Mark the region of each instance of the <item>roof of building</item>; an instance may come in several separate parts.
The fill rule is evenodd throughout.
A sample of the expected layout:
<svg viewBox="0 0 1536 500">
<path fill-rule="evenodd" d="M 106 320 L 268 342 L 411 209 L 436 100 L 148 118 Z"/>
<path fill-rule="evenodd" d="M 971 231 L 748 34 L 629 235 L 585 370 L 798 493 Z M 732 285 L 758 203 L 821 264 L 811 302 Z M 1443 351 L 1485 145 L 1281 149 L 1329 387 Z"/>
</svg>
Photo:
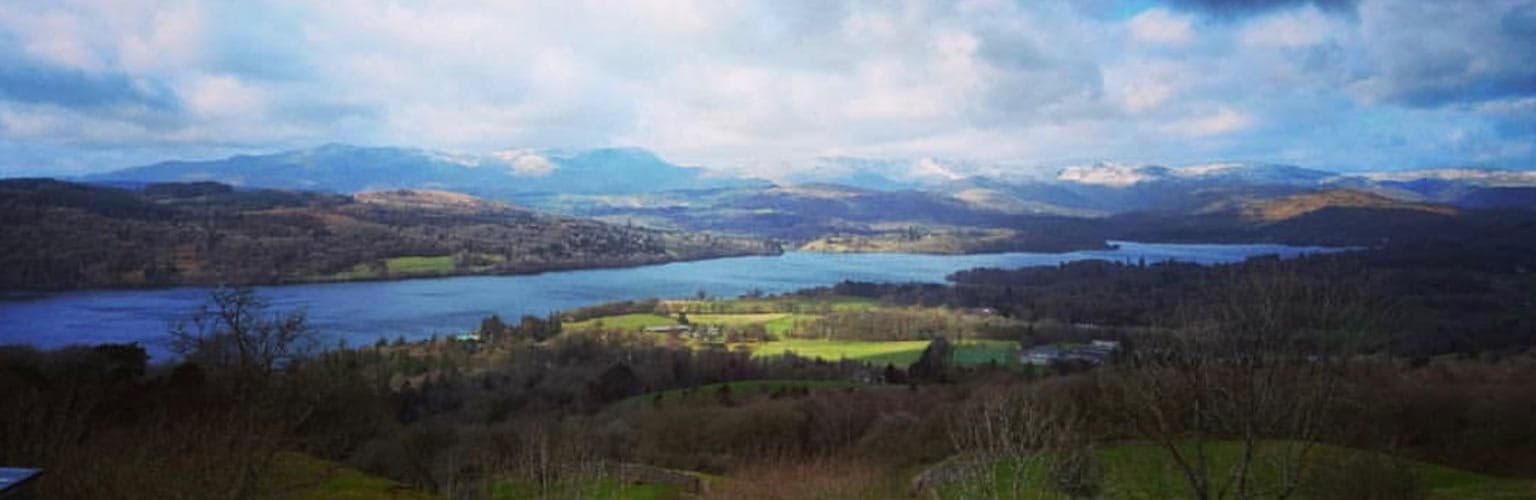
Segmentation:
<svg viewBox="0 0 1536 500">
<path fill-rule="evenodd" d="M 1031 348 L 1025 351 L 1023 355 L 1030 356 L 1058 356 L 1062 354 L 1063 350 L 1053 345 L 1044 345 Z"/>
</svg>

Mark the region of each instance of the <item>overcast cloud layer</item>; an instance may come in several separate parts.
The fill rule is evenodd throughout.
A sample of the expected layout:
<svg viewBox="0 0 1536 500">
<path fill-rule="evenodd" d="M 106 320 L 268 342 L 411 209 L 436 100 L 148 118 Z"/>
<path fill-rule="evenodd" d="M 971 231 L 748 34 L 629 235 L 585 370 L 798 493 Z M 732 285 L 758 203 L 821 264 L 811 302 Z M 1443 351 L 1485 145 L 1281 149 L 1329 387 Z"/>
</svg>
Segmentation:
<svg viewBox="0 0 1536 500">
<path fill-rule="evenodd" d="M 0 1 L 0 175 L 70 175 L 162 160 L 281 150 L 330 142 L 409 146 L 476 154 L 516 148 L 645 147 L 674 162 L 762 170 L 799 168 L 823 157 L 944 158 L 968 164 L 1049 165 L 1097 159 L 1178 164 L 1211 160 L 1265 161 L 1350 171 L 1455 166 L 1536 167 L 1536 1 L 1286 1 L 856 2 L 720 1 L 382 2 L 354 0 L 249 2 L 104 0 Z"/>
</svg>

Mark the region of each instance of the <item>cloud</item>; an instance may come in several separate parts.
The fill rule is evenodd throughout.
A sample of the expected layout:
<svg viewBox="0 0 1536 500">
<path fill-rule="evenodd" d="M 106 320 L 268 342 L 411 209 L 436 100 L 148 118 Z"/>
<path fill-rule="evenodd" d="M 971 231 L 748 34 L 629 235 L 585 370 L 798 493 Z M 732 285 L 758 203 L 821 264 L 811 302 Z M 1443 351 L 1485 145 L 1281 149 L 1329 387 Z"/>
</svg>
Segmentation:
<svg viewBox="0 0 1536 500">
<path fill-rule="evenodd" d="M 1126 113 L 1136 115 L 1155 110 L 1175 99 L 1185 87 L 1190 85 L 1189 79 L 1199 70 L 1187 64 L 1163 59 L 1138 59 L 1123 62 L 1105 69 L 1104 84 L 1110 98 L 1117 102 Z"/>
<path fill-rule="evenodd" d="M 1174 15 L 1163 9 L 1151 9 L 1140 14 L 1131 19 L 1129 23 L 1130 32 L 1136 40 L 1156 43 L 1173 44 L 1184 44 L 1193 40 L 1192 22 L 1188 17 Z"/>
<path fill-rule="evenodd" d="M 180 94 L 185 96 L 188 111 L 207 117 L 239 117 L 243 119 L 259 119 L 261 114 L 265 112 L 271 96 L 262 89 L 229 75 L 202 75 L 188 82 Z"/>
<path fill-rule="evenodd" d="M 1491 165 L 1530 165 L 1536 126 L 1525 100 L 1536 97 L 1536 1 L 1500 0 L 1470 4 L 1399 0 L 1236 2 L 1181 0 L 1121 2 L 1011 2 L 988 0 L 831 4 L 810 1 L 534 0 L 513 5 L 486 0 L 426 4 L 364 0 L 215 3 L 178 0 L 64 0 L 38 5 L 0 4 L 0 172 L 105 170 L 133 161 L 240 152 L 264 152 L 333 142 L 420 147 L 454 153 L 631 146 L 649 148 L 676 162 L 742 170 L 811 168 L 820 157 L 886 158 L 908 166 L 933 157 L 955 175 L 1105 159 L 1174 163 L 1224 158 L 1303 162 L 1316 167 L 1407 167 L 1468 158 Z M 529 157 L 511 169 L 535 176 L 547 166 Z"/>
<path fill-rule="evenodd" d="M 1345 29 L 1337 18 L 1329 16 L 1316 9 L 1298 9 L 1257 20 L 1242 28 L 1238 36 L 1242 43 L 1251 46 L 1269 48 L 1291 48 L 1315 46 L 1336 39 L 1339 33 Z"/>
<path fill-rule="evenodd" d="M 1295 7 L 1313 6 L 1321 10 L 1338 13 L 1353 14 L 1360 0 L 1169 0 L 1168 4 L 1173 7 L 1209 16 L 1214 18 L 1228 20 L 1246 18 Z"/>
<path fill-rule="evenodd" d="M 1252 123 L 1253 119 L 1248 115 L 1227 107 L 1222 107 L 1212 112 L 1198 116 L 1177 120 L 1166 125 L 1164 129 L 1173 134 L 1196 138 L 1231 133 L 1248 128 Z"/>
<path fill-rule="evenodd" d="M 1536 95 L 1536 52 L 1530 49 L 1536 45 L 1536 2 L 1493 2 L 1470 9 L 1456 3 L 1419 3 L 1377 2 L 1363 6 L 1361 31 L 1366 39 L 1365 49 L 1370 59 L 1370 75 L 1353 83 L 1352 90 L 1366 101 L 1395 103 L 1415 107 L 1430 107 Z"/>
<path fill-rule="evenodd" d="M 63 66 L 52 65 L 14 55 L 7 57 L 0 46 L 0 100 L 25 103 L 46 104 L 75 108 L 88 107 L 107 107 L 117 105 L 131 105 L 162 109 L 174 109 L 178 104 L 175 96 L 167 89 L 153 80 L 134 78 L 119 72 L 90 72 Z"/>
</svg>

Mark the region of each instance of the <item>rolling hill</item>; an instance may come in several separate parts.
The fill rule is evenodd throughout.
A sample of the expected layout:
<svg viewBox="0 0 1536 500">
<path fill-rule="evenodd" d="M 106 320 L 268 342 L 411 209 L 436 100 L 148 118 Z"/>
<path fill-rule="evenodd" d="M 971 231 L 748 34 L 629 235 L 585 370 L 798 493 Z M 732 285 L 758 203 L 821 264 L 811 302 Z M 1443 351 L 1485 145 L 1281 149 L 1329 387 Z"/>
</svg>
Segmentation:
<svg viewBox="0 0 1536 500">
<path fill-rule="evenodd" d="M 563 269 L 636 265 L 735 255 L 778 253 L 777 245 L 754 240 L 620 226 L 586 219 L 552 215 L 456 193 L 404 190 L 362 193 L 354 196 L 273 190 L 239 190 L 217 183 L 155 184 L 138 191 L 91 186 L 47 179 L 0 180 L 0 289 L 50 289 L 111 286 L 309 282 L 466 274 L 527 273 Z"/>
</svg>

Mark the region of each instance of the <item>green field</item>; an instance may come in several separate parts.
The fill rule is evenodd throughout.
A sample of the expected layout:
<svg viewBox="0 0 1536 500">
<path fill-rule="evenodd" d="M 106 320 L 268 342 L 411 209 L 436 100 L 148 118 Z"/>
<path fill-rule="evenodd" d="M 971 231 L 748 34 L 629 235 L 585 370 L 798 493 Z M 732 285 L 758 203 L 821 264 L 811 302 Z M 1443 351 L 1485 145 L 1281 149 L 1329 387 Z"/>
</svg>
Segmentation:
<svg viewBox="0 0 1536 500">
<path fill-rule="evenodd" d="M 1101 448 L 1095 452 L 1104 470 L 1103 482 L 1104 496 L 1108 498 L 1131 499 L 1191 498 L 1181 474 L 1164 449 L 1148 444 L 1131 444 Z M 1417 461 L 1401 460 L 1401 464 L 1418 480 L 1430 499 L 1536 499 L 1536 481 L 1495 477 Z M 1013 467 L 1011 463 L 999 463 L 993 470 L 991 486 L 973 481 L 962 481 L 939 487 L 939 498 L 968 498 L 1002 492 L 1004 498 L 1068 499 L 1048 486 L 1045 475 L 1046 461 L 1041 458 L 1021 467 Z M 1385 461 L 1387 457 L 1363 451 L 1325 445 L 1315 445 L 1310 463 L 1318 470 L 1336 471 L 1339 464 L 1370 460 Z M 1263 492 L 1275 489 L 1280 470 L 1265 456 L 1276 456 L 1280 449 L 1295 443 L 1267 442 L 1260 450 L 1258 458 L 1254 461 L 1253 484 L 1258 498 L 1268 498 Z M 1208 445 L 1207 450 L 1212 458 L 1214 476 L 1221 476 L 1239 456 L 1242 447 L 1236 442 L 1215 442 Z M 1343 481 L 1366 481 L 1357 472 L 1356 476 L 1343 476 Z M 1299 498 L 1310 498 L 1303 491 Z M 1018 496 L 1005 493 L 1019 491 Z"/>
<path fill-rule="evenodd" d="M 916 361 L 931 341 L 925 340 L 893 341 L 847 341 L 825 340 L 789 339 L 753 345 L 753 357 L 777 356 L 792 352 L 799 356 L 820 358 L 830 360 L 848 359 L 881 365 L 889 363 L 903 368 Z M 1016 342 L 989 340 L 957 342 L 953 359 L 956 364 L 980 364 L 995 360 L 1000 363 L 1009 363 L 1018 348 Z"/>
<path fill-rule="evenodd" d="M 803 326 L 818 318 L 818 315 L 795 313 L 753 313 L 731 314 L 701 314 L 689 315 L 690 322 L 699 325 L 716 325 L 729 328 L 747 326 L 757 324 L 762 325 L 769 334 L 781 338 L 789 334 L 794 326 L 798 324 Z"/>
<path fill-rule="evenodd" d="M 952 359 L 955 364 L 962 365 L 978 365 L 993 362 L 1002 365 L 1017 364 L 1017 354 L 1020 348 L 1019 343 L 1012 341 L 990 340 L 975 340 L 973 341 L 961 341 L 955 346 Z"/>
<path fill-rule="evenodd" d="M 358 264 L 349 269 L 349 270 L 324 276 L 318 279 L 322 281 L 345 281 L 375 278 L 378 276 L 374 269 L 367 264 Z"/>
<path fill-rule="evenodd" d="M 449 273 L 455 270 L 454 260 L 453 256 L 410 256 L 406 257 L 397 257 L 386 259 L 385 263 L 387 271 L 392 275 Z"/>
<path fill-rule="evenodd" d="M 769 334 L 780 337 L 787 335 L 796 324 L 807 324 L 818 316 L 807 314 L 775 313 L 744 313 L 742 314 L 692 314 L 688 316 L 691 324 L 698 325 L 714 325 L 729 328 L 737 328 L 757 324 L 762 325 Z M 597 329 L 599 322 L 605 329 L 629 331 L 640 330 L 648 327 L 678 324 L 675 317 L 648 313 L 633 313 L 564 323 L 562 328 L 567 331 L 588 331 Z"/>
<path fill-rule="evenodd" d="M 395 481 L 371 475 L 302 453 L 284 452 L 278 454 L 272 468 L 266 478 L 266 483 L 263 497 L 314 500 L 373 499 L 377 498 L 394 499 L 431 499 L 437 496 L 408 488 Z"/>
<path fill-rule="evenodd" d="M 567 322 L 562 325 L 562 329 L 566 331 L 582 331 L 597 330 L 599 322 L 604 329 L 630 331 L 655 326 L 677 325 L 676 319 L 672 317 L 649 313 L 634 313 L 614 316 L 609 316 L 574 322 Z"/>
<path fill-rule="evenodd" d="M 732 344 L 729 348 L 751 350 L 754 357 L 770 357 L 792 352 L 800 356 L 833 360 L 848 359 L 881 365 L 888 364 L 904 367 L 916 361 L 928 344 L 927 340 L 874 341 L 805 339 L 788 337 L 797 327 L 802 334 L 808 327 L 824 317 L 817 312 L 868 310 L 878 303 L 865 299 L 842 297 L 819 297 L 814 299 L 752 298 L 717 301 L 667 301 L 666 307 L 673 310 L 688 310 L 689 323 L 698 326 L 707 325 L 733 329 L 760 324 L 775 341 L 760 343 Z M 991 363 L 1016 364 L 1017 343 L 1010 341 L 976 340 L 956 342 L 952 361 L 963 366 Z M 612 330 L 635 331 L 650 327 L 678 324 L 674 316 L 651 313 L 632 313 L 564 323 L 564 331 L 591 331 L 600 327 Z M 938 311 L 934 314 L 949 315 L 959 322 L 991 320 L 948 311 Z M 714 345 L 699 339 L 691 343 L 696 348 Z"/>
<path fill-rule="evenodd" d="M 672 487 L 654 484 L 630 484 L 610 479 L 598 479 L 577 484 L 561 485 L 543 492 L 543 496 L 534 485 L 516 481 L 504 481 L 495 485 L 492 490 L 491 499 L 517 500 L 536 498 L 587 498 L 611 500 L 667 500 L 687 498 L 683 493 Z"/>
<path fill-rule="evenodd" d="M 803 357 L 819 358 L 833 361 L 847 359 L 882 364 L 890 363 L 899 366 L 905 366 L 915 362 L 930 341 L 924 340 L 876 342 L 864 341 L 850 341 L 787 339 L 753 346 L 753 357 L 765 357 L 780 356 L 790 352 Z"/>
<path fill-rule="evenodd" d="M 822 311 L 851 311 L 867 309 L 880 305 L 876 300 L 856 297 L 834 296 L 810 298 L 797 297 L 779 298 L 741 298 L 725 300 L 673 300 L 666 303 L 675 310 L 685 311 L 691 314 L 744 314 L 780 312 L 816 313 Z"/>
</svg>

